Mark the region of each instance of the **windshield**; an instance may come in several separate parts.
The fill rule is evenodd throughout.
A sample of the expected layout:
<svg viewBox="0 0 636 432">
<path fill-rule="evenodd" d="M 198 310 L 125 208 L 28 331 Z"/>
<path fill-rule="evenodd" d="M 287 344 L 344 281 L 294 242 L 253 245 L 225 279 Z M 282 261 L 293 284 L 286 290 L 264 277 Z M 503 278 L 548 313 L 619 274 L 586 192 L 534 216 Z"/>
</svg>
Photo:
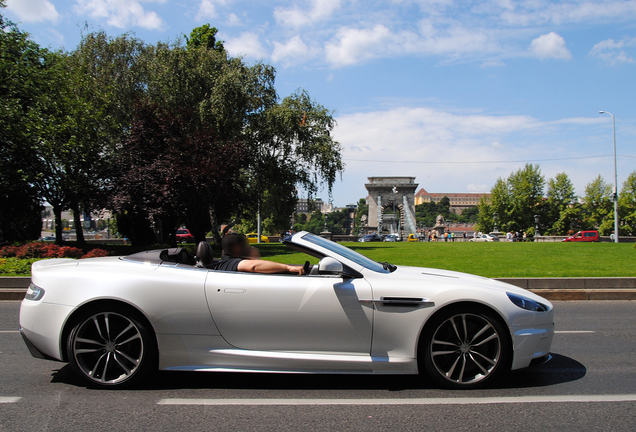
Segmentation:
<svg viewBox="0 0 636 432">
<path fill-rule="evenodd" d="M 390 273 L 390 270 L 386 269 L 384 265 L 381 263 L 376 262 L 359 253 L 339 244 L 312 234 L 305 234 L 302 238 L 316 245 L 320 246 L 333 252 L 336 254 L 346 258 L 370 270 L 380 273 Z"/>
</svg>

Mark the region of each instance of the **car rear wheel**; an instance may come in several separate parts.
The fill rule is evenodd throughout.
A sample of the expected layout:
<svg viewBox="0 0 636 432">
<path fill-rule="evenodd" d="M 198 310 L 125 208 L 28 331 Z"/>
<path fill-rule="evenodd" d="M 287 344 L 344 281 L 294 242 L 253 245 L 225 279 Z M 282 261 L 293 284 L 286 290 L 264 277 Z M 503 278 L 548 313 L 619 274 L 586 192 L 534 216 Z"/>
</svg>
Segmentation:
<svg viewBox="0 0 636 432">
<path fill-rule="evenodd" d="M 505 327 L 497 320 L 492 312 L 478 307 L 464 307 L 450 310 L 434 319 L 427 327 L 420 345 L 420 356 L 424 361 L 424 367 L 429 375 L 437 382 L 446 388 L 465 389 L 480 387 L 493 382 L 509 369 L 510 343 Z"/>
<path fill-rule="evenodd" d="M 130 311 L 120 312 L 108 308 L 97 311 L 93 311 L 84 315 L 77 321 L 70 334 L 67 343 L 67 351 L 69 362 L 73 370 L 90 386 L 109 388 L 123 388 L 138 382 L 151 371 L 156 368 L 156 349 L 152 334 L 135 314 Z"/>
</svg>

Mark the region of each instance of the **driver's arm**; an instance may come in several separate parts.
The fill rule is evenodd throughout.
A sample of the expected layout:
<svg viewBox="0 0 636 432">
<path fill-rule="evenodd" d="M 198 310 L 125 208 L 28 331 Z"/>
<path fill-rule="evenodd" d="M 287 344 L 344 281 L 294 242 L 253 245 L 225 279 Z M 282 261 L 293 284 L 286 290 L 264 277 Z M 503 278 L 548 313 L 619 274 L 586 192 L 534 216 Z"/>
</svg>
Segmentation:
<svg viewBox="0 0 636 432">
<path fill-rule="evenodd" d="M 239 262 L 237 269 L 242 272 L 261 273 L 265 273 L 269 274 L 274 273 L 283 273 L 287 272 L 300 275 L 304 275 L 304 270 L 302 266 L 290 265 L 278 263 L 270 261 L 260 260 L 243 260 Z"/>
</svg>

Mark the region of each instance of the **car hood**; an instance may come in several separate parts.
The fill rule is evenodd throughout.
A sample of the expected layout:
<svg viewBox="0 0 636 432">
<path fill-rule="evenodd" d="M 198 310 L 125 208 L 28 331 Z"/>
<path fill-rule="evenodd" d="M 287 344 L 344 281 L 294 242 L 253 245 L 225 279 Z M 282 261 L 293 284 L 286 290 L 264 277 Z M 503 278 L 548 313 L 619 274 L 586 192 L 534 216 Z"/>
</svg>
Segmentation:
<svg viewBox="0 0 636 432">
<path fill-rule="evenodd" d="M 416 281 L 419 278 L 432 284 L 454 286 L 461 285 L 463 288 L 479 290 L 489 290 L 515 293 L 543 303 L 549 303 L 546 299 L 522 288 L 503 282 L 493 279 L 460 272 L 430 268 L 420 267 L 399 266 L 390 276 L 392 280 Z"/>
</svg>

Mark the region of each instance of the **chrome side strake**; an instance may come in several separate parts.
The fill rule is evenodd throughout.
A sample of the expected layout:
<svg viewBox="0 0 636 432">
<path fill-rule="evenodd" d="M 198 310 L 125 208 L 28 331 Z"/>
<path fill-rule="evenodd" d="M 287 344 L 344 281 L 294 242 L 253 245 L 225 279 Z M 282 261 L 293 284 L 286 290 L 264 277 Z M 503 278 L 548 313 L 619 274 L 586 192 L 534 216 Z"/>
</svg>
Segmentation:
<svg viewBox="0 0 636 432">
<path fill-rule="evenodd" d="M 426 307 L 434 307 L 436 303 L 429 301 L 428 298 L 397 297 L 396 297 L 383 297 L 379 300 L 365 299 L 360 299 L 359 302 L 362 303 L 367 303 L 380 304 L 386 306 L 394 306 L 417 307 L 421 308 Z"/>
</svg>

